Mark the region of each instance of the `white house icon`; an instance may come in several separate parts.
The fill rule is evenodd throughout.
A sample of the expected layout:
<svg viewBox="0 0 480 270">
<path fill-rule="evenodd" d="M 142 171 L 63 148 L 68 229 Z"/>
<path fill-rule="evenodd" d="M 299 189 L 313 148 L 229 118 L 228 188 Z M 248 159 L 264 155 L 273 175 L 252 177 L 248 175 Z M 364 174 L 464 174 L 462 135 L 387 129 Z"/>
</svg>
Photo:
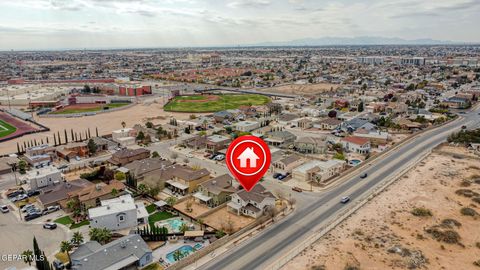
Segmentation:
<svg viewBox="0 0 480 270">
<path fill-rule="evenodd" d="M 255 168 L 256 166 L 256 160 L 260 159 L 259 158 L 254 152 L 252 147 L 248 148 L 247 148 L 236 158 L 240 160 L 240 167 L 242 168 L 246 168 L 247 166 L 247 160 L 249 160 L 249 167 L 251 168 Z"/>
</svg>

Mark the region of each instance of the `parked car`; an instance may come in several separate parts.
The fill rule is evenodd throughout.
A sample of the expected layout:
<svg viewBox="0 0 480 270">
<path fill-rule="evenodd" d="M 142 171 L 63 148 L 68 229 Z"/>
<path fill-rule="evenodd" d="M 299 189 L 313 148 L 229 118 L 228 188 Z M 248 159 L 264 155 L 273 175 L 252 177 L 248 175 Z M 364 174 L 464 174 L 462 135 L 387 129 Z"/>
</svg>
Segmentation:
<svg viewBox="0 0 480 270">
<path fill-rule="evenodd" d="M 54 206 L 50 206 L 44 209 L 42 212 L 43 215 L 46 215 L 53 212 L 60 210 L 60 206 L 56 205 Z"/>
<path fill-rule="evenodd" d="M 0 211 L 3 213 L 8 213 L 10 211 L 7 205 L 3 205 L 1 206 L 0 207 Z"/>
<path fill-rule="evenodd" d="M 193 155 L 191 154 L 187 154 L 186 157 L 189 158 L 193 158 Z"/>
<path fill-rule="evenodd" d="M 57 224 L 52 222 L 48 222 L 49 223 L 45 223 L 43 226 L 43 228 L 51 230 L 53 230 L 57 228 Z"/>
<path fill-rule="evenodd" d="M 30 197 L 31 197 L 35 196 L 40 195 L 40 191 L 38 190 L 31 190 L 27 192 L 27 196 Z"/>
<path fill-rule="evenodd" d="M 25 193 L 26 192 L 22 189 L 18 190 L 17 190 L 7 195 L 8 200 L 9 199 L 12 199 L 20 195 Z"/>
<path fill-rule="evenodd" d="M 21 194 L 15 197 L 16 198 L 11 199 L 12 202 L 21 201 L 26 199 L 29 197 L 25 194 Z"/>
<path fill-rule="evenodd" d="M 299 192 L 303 192 L 304 191 L 300 188 L 295 186 L 295 187 L 292 188 L 293 191 Z"/>
<path fill-rule="evenodd" d="M 36 214 L 38 214 L 42 215 L 42 211 L 39 209 L 35 207 L 34 208 L 30 208 L 26 210 L 27 215 Z"/>
<path fill-rule="evenodd" d="M 63 270 L 65 268 L 64 264 L 60 261 L 56 259 L 56 260 L 53 261 L 53 265 L 55 269 L 56 270 Z"/>
<path fill-rule="evenodd" d="M 25 221 L 29 221 L 37 218 L 43 215 L 40 214 L 42 213 L 34 212 L 36 213 L 29 214 L 24 217 Z"/>
<path fill-rule="evenodd" d="M 59 170 L 67 169 L 68 167 L 69 166 L 65 164 L 58 167 Z"/>
<path fill-rule="evenodd" d="M 346 196 L 344 197 L 342 197 L 340 202 L 343 204 L 345 204 L 349 202 L 350 201 L 350 197 Z"/>
<path fill-rule="evenodd" d="M 276 178 L 279 180 L 284 180 L 282 179 L 286 178 L 287 175 L 282 175 L 282 174 Z"/>
<path fill-rule="evenodd" d="M 226 155 L 220 154 L 216 156 L 215 157 L 214 159 L 218 161 L 220 161 L 224 160 L 225 156 Z"/>
<path fill-rule="evenodd" d="M 366 173 L 364 173 L 360 175 L 360 179 L 361 177 L 362 179 L 367 177 L 369 175 Z"/>
<path fill-rule="evenodd" d="M 274 173 L 273 176 L 274 179 L 276 179 L 282 174 L 280 173 Z"/>
<path fill-rule="evenodd" d="M 22 213 L 23 211 L 24 213 L 28 211 L 26 210 L 32 209 L 30 208 L 34 208 L 36 207 L 32 204 L 27 204 L 25 205 L 20 208 Z"/>
</svg>

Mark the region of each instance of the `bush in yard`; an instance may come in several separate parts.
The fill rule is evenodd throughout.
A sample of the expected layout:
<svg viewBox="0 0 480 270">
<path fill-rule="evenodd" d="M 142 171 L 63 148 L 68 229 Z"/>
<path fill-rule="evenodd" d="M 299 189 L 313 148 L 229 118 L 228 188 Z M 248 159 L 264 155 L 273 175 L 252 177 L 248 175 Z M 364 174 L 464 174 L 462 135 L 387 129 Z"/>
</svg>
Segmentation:
<svg viewBox="0 0 480 270">
<path fill-rule="evenodd" d="M 410 212 L 415 216 L 422 216 L 420 217 L 432 216 L 432 214 L 430 210 L 422 207 L 417 207 L 419 208 L 415 208 Z"/>
<path fill-rule="evenodd" d="M 467 207 L 463 207 L 460 211 L 462 215 L 469 216 L 478 216 L 478 214 L 474 209 Z"/>
<path fill-rule="evenodd" d="M 456 231 L 449 229 L 444 229 L 440 226 L 436 225 L 426 229 L 426 232 L 430 234 L 435 239 L 438 241 L 443 242 L 450 244 L 459 244 L 460 242 L 460 236 Z"/>
</svg>

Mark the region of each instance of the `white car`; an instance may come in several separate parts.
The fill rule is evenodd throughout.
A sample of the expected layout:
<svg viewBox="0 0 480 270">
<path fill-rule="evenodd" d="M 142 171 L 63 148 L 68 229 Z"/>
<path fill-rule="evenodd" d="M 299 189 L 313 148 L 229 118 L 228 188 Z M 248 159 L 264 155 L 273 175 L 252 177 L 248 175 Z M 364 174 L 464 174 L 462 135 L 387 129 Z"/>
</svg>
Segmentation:
<svg viewBox="0 0 480 270">
<path fill-rule="evenodd" d="M 191 154 L 187 154 L 186 157 L 189 158 L 193 158 L 193 155 Z"/>
<path fill-rule="evenodd" d="M 3 213 L 8 213 L 10 211 L 7 205 L 3 205 L 1 206 L 0 207 L 0 211 Z"/>
</svg>

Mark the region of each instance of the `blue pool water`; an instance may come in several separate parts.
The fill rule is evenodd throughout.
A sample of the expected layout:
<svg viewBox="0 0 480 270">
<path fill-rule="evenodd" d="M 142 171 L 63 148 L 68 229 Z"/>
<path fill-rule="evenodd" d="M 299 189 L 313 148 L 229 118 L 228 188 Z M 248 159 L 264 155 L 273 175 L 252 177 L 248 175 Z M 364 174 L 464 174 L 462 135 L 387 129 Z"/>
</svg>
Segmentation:
<svg viewBox="0 0 480 270">
<path fill-rule="evenodd" d="M 354 159 L 349 161 L 351 165 L 355 166 L 359 164 L 360 162 L 361 164 L 361 161 L 357 159 Z"/>
<path fill-rule="evenodd" d="M 162 223 L 158 226 L 166 226 L 169 230 L 171 232 L 180 232 L 180 230 L 181 226 L 186 222 L 184 222 L 179 219 L 171 219 L 167 220 L 164 220 L 166 221 Z"/>
<path fill-rule="evenodd" d="M 184 256 L 185 257 L 189 255 L 195 251 L 203 247 L 203 245 L 198 243 L 193 246 L 193 247 L 189 245 L 185 245 L 171 252 L 166 255 L 166 258 L 169 263 L 175 263 L 174 254 L 177 250 L 181 251 Z"/>
</svg>

